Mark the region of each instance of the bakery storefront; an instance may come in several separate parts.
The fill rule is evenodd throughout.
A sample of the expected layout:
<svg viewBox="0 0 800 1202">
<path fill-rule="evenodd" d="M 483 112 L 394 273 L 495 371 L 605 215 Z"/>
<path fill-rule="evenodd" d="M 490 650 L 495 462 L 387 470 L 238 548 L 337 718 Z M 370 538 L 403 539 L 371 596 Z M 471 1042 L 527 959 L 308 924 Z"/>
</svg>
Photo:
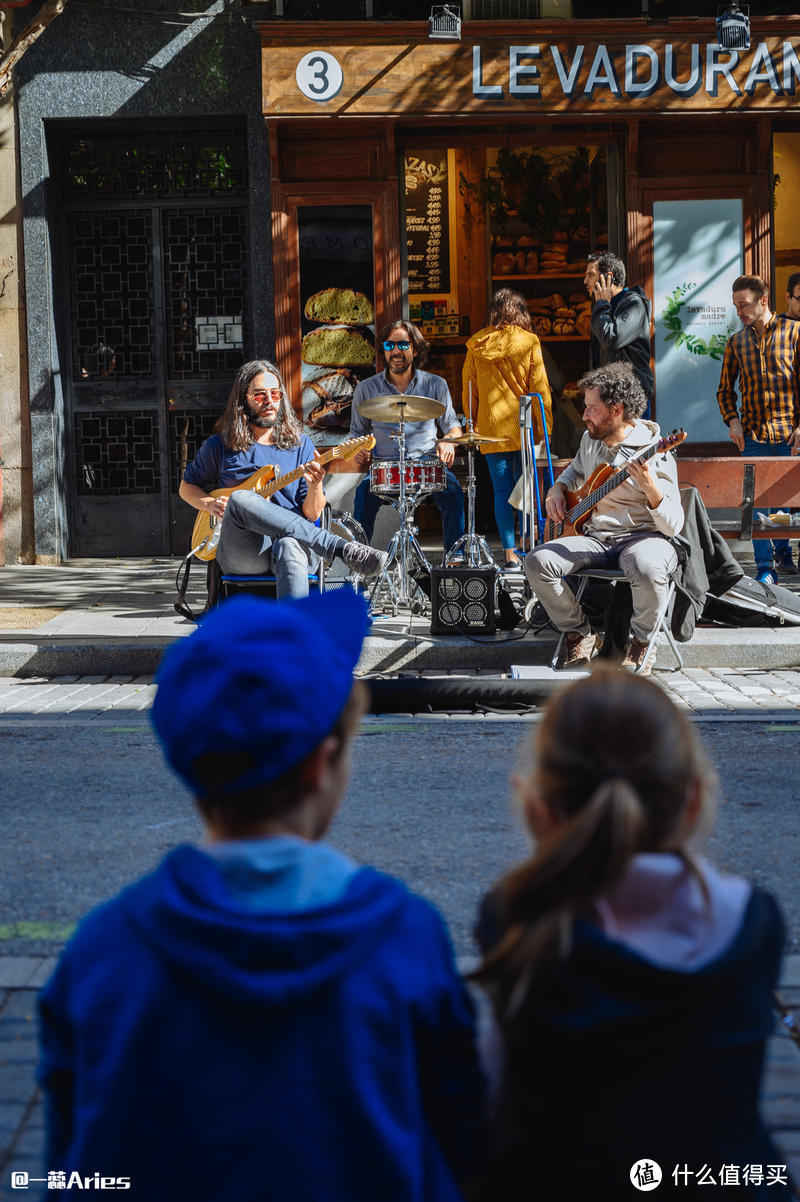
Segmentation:
<svg viewBox="0 0 800 1202">
<path fill-rule="evenodd" d="M 261 24 L 264 112 L 269 136 L 278 360 L 315 443 L 341 441 L 349 425 L 349 398 L 358 379 L 373 372 L 375 330 L 386 320 L 409 315 L 433 344 L 429 368 L 447 378 L 458 410 L 465 339 L 485 324 L 489 297 L 503 283 L 525 293 L 559 400 L 556 451 L 568 455 L 581 428 L 576 381 L 589 364 L 589 304 L 582 285 L 587 252 L 610 248 L 626 259 L 629 279 L 652 297 L 656 416 L 663 427 L 686 426 L 694 455 L 729 445 L 715 402 L 722 347 L 737 325 L 730 284 L 744 270 L 772 280 L 776 310 L 782 312 L 787 275 L 800 268 L 800 115 L 794 116 L 800 76 L 800 18 L 754 20 L 749 51 L 729 51 L 716 46 L 713 21 L 631 22 L 509 22 L 464 24 L 461 41 L 431 41 L 424 23 Z"/>
</svg>

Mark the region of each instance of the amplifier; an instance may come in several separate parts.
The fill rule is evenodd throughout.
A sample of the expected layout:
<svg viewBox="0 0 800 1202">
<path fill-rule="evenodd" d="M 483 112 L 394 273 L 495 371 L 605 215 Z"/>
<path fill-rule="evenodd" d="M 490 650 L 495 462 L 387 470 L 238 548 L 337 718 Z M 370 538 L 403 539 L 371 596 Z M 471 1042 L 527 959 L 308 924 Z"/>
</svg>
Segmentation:
<svg viewBox="0 0 800 1202">
<path fill-rule="evenodd" d="M 431 634 L 494 634 L 496 630 L 495 609 L 497 572 L 493 566 L 459 567 L 431 568 L 431 603 L 432 607 Z"/>
</svg>

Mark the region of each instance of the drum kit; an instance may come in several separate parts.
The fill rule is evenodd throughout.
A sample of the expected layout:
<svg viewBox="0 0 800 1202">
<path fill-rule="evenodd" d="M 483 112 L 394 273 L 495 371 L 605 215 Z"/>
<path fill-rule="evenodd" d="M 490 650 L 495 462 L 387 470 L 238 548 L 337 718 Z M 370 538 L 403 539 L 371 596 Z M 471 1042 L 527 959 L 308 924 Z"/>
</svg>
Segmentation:
<svg viewBox="0 0 800 1202">
<path fill-rule="evenodd" d="M 432 566 L 418 542 L 418 529 L 413 520 L 416 508 L 429 494 L 446 489 L 446 466 L 436 456 L 417 459 L 407 457 L 405 422 L 427 421 L 441 416 L 445 410 L 444 403 L 433 398 L 403 394 L 390 394 L 372 397 L 359 405 L 360 415 L 371 420 L 398 424 L 398 432 L 392 435 L 398 446 L 398 458 L 373 460 L 370 470 L 370 490 L 391 502 L 398 512 L 401 524 L 389 543 L 387 560 L 372 589 L 371 600 L 383 589 L 388 593 L 388 601 L 395 615 L 400 606 L 408 607 L 412 613 L 425 613 L 428 598 L 415 577 L 422 573 L 430 573 Z M 475 478 L 473 456 L 475 448 L 501 440 L 480 435 L 473 430 L 470 415 L 466 431 L 447 440 L 468 453 L 467 497 L 468 501 L 466 532 L 447 553 L 444 566 L 452 565 L 455 557 L 472 567 L 487 564 L 497 567 L 485 539 L 475 532 Z"/>
</svg>

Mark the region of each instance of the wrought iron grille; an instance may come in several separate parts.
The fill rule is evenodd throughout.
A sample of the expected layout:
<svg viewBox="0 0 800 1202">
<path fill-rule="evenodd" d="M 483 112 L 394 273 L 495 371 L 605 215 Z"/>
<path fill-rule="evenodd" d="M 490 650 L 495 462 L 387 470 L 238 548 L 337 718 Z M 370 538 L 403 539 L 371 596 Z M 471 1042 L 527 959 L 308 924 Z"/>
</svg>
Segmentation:
<svg viewBox="0 0 800 1202">
<path fill-rule="evenodd" d="M 170 469 L 173 491 L 177 492 L 187 464 L 193 460 L 200 446 L 213 432 L 219 414 L 206 411 L 171 411 L 169 415 Z"/>
<path fill-rule="evenodd" d="M 114 130 L 68 135 L 61 144 L 60 170 L 64 200 L 111 197 L 115 199 L 132 198 L 246 196 L 248 183 L 246 140 L 243 128 L 212 128 L 175 131 L 132 130 L 128 126 L 122 133 L 118 127 Z"/>
<path fill-rule="evenodd" d="M 151 411 L 133 411 L 113 413 L 91 411 L 75 413 L 76 475 L 78 494 L 90 496 L 159 493 L 161 476 L 157 413 Z"/>
<path fill-rule="evenodd" d="M 73 297 L 72 316 L 73 377 L 77 380 L 147 376 L 153 373 L 151 345 L 151 313 L 153 301 L 151 220 L 149 213 L 135 210 L 128 212 L 100 211 L 83 215 L 72 213 L 67 214 L 70 276 Z"/>
<path fill-rule="evenodd" d="M 170 379 L 207 378 L 228 375 L 241 365 L 245 335 L 243 318 L 247 283 L 245 244 L 246 222 L 244 209 L 225 206 L 171 209 L 164 212 L 165 285 L 167 296 L 167 371 Z"/>
</svg>

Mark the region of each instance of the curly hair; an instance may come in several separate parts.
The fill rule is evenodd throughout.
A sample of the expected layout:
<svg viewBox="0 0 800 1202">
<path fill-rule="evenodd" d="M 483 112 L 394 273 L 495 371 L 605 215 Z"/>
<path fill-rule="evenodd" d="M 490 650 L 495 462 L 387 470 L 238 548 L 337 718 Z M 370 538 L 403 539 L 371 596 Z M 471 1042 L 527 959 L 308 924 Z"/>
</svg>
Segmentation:
<svg viewBox="0 0 800 1202">
<path fill-rule="evenodd" d="M 252 436 L 246 399 L 248 386 L 258 374 L 270 373 L 276 376 L 281 390 L 281 400 L 275 425 L 273 429 L 273 442 L 278 448 L 285 449 L 298 445 L 302 436 L 302 428 L 288 399 L 284 381 L 277 367 L 268 360 L 256 360 L 243 364 L 238 370 L 224 411 L 215 426 L 215 430 L 220 436 L 226 448 L 233 451 L 247 451 L 255 440 Z"/>
<path fill-rule="evenodd" d="M 578 382 L 578 388 L 584 392 L 590 389 L 597 389 L 604 404 L 608 405 L 621 404 L 623 408 L 623 415 L 626 421 L 631 421 L 641 416 L 647 406 L 647 399 L 641 384 L 629 362 L 616 362 L 592 370 L 584 374 Z"/>
<path fill-rule="evenodd" d="M 524 296 L 511 288 L 501 288 L 494 295 L 491 302 L 489 313 L 489 321 L 492 326 L 499 327 L 515 325 L 528 331 L 532 331 L 532 324 L 531 319 Z"/>
<path fill-rule="evenodd" d="M 390 339 L 396 330 L 402 330 L 410 342 L 413 350 L 413 364 L 415 368 L 424 366 L 431 346 L 425 339 L 417 327 L 412 322 L 404 320 L 395 320 L 385 325 L 381 330 L 378 337 L 378 350 L 385 362 L 385 356 L 383 350 L 384 341 Z"/>
</svg>

